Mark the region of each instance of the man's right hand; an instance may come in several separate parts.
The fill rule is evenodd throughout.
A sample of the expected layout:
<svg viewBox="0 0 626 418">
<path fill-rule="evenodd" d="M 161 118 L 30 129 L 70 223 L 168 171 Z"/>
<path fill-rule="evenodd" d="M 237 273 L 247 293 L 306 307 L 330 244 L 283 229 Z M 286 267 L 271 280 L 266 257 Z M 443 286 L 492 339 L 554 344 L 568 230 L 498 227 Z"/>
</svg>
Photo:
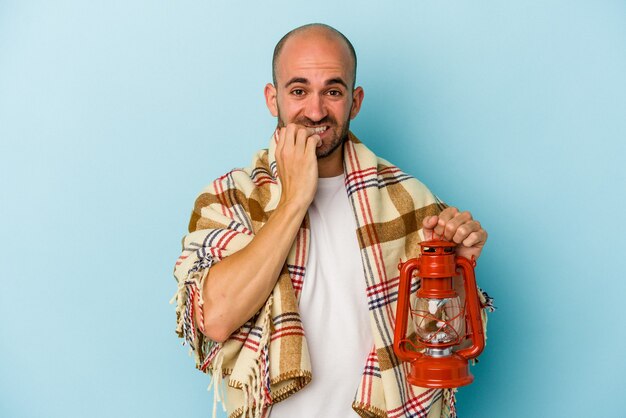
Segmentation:
<svg viewBox="0 0 626 418">
<path fill-rule="evenodd" d="M 318 178 L 318 170 L 316 150 L 321 141 L 320 135 L 315 134 L 315 129 L 292 123 L 279 129 L 277 146 L 275 152 L 275 156 L 278 168 L 278 173 L 282 187 L 281 196 L 279 204 L 292 203 L 301 210 L 306 211 L 313 200 L 316 191 Z"/>
<path fill-rule="evenodd" d="M 202 290 L 203 298 L 202 316 L 198 315 L 201 310 L 196 308 L 196 320 L 206 336 L 215 341 L 223 342 L 236 330 L 256 313 L 264 304 L 274 287 L 317 188 L 318 174 L 316 147 L 321 138 L 312 129 L 293 123 L 279 130 L 279 137 L 275 155 L 282 188 L 281 198 L 277 207 L 247 246 L 217 263 L 211 267 Z M 194 303 L 199 308 L 199 301 L 197 297 Z"/>
</svg>

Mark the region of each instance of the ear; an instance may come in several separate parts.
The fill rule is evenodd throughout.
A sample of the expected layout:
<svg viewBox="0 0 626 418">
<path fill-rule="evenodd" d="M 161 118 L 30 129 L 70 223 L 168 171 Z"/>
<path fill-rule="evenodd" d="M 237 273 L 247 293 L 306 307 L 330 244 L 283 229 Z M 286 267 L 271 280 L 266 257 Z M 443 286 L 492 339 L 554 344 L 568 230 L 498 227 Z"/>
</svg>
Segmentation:
<svg viewBox="0 0 626 418">
<path fill-rule="evenodd" d="M 266 106 L 267 106 L 270 112 L 274 117 L 278 117 L 277 96 L 277 92 L 275 87 L 270 83 L 265 86 L 264 93 L 266 102 Z"/>
<path fill-rule="evenodd" d="M 364 96 L 364 92 L 362 88 L 363 87 L 357 87 L 353 92 L 352 97 L 353 95 L 353 101 L 350 113 L 350 120 L 354 119 L 357 115 L 359 113 Z"/>
</svg>

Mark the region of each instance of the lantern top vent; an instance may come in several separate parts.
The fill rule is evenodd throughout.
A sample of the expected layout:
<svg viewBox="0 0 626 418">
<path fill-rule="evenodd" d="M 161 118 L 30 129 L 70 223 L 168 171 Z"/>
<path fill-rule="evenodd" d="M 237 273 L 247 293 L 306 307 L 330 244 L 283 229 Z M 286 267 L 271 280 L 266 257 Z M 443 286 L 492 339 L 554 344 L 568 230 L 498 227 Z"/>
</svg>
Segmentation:
<svg viewBox="0 0 626 418">
<path fill-rule="evenodd" d="M 453 242 L 441 240 L 431 240 L 427 241 L 420 242 L 421 253 L 427 255 L 449 255 L 454 253 L 457 245 Z"/>
</svg>

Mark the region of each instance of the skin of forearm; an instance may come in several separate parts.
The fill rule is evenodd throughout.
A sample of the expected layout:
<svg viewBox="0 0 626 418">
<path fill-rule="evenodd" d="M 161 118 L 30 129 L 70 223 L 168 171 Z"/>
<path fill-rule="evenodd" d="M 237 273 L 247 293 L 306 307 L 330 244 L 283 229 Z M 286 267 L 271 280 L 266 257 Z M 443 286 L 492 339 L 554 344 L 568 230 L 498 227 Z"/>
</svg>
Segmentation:
<svg viewBox="0 0 626 418">
<path fill-rule="evenodd" d="M 306 206 L 288 202 L 281 202 L 265 224 L 246 247 L 212 266 L 205 280 L 203 288 L 203 319 L 199 318 L 199 310 L 195 309 L 197 322 L 203 320 L 204 334 L 213 340 L 220 342 L 224 341 L 237 329 L 252 317 L 263 305 L 272 291 L 306 213 Z"/>
</svg>

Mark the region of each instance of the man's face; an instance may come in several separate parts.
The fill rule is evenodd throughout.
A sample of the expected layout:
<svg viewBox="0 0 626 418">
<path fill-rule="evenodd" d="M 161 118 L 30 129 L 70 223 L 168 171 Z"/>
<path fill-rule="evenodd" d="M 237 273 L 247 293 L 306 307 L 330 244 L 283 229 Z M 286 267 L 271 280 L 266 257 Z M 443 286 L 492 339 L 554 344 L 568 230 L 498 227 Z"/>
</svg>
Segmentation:
<svg viewBox="0 0 626 418">
<path fill-rule="evenodd" d="M 349 129 L 349 123 L 358 113 L 363 95 L 360 87 L 353 91 L 351 87 L 353 82 L 352 77 L 353 65 L 347 46 L 339 40 L 320 34 L 305 34 L 297 35 L 287 41 L 280 54 L 276 70 L 276 86 L 267 85 L 266 90 L 266 97 L 269 108 L 273 115 L 278 117 L 278 126 L 282 127 L 290 123 L 294 123 L 309 127 L 318 127 L 323 130 L 320 134 L 322 145 L 316 149 L 317 159 L 326 157 L 338 149 L 347 137 Z"/>
</svg>

